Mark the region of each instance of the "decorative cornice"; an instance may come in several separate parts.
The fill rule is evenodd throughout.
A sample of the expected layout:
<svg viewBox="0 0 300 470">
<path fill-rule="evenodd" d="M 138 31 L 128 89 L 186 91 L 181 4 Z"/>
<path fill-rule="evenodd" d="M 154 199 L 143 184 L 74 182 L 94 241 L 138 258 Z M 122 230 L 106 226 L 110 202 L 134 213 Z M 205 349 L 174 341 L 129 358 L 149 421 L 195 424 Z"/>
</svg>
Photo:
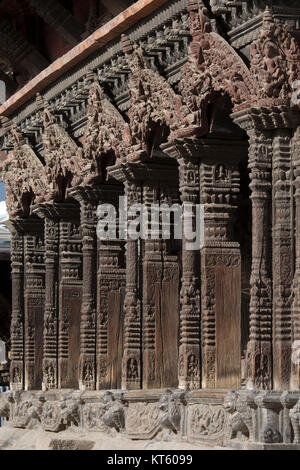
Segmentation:
<svg viewBox="0 0 300 470">
<path fill-rule="evenodd" d="M 147 16 L 152 12 L 167 3 L 167 0 L 140 0 L 103 26 L 85 40 L 58 59 L 35 77 L 19 91 L 12 96 L 5 104 L 0 107 L 0 116 L 9 116 L 19 108 L 52 83 L 89 56 L 125 31 L 130 27 Z"/>
</svg>

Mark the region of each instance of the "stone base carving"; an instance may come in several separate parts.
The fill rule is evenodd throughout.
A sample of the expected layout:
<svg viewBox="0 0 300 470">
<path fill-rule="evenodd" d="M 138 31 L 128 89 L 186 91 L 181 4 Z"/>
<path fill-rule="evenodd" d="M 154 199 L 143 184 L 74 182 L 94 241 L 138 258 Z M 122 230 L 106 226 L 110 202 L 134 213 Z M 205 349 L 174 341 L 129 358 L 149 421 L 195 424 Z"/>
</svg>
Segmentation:
<svg viewBox="0 0 300 470">
<path fill-rule="evenodd" d="M 194 445 L 227 446 L 237 449 L 300 449 L 300 391 L 290 392 L 247 390 L 226 391 L 216 390 L 195 390 L 187 392 L 168 389 L 164 390 L 113 392 L 54 390 L 43 392 L 7 392 L 0 395 L 0 413 L 11 426 L 18 428 L 41 429 L 53 434 L 53 448 L 64 448 L 65 443 L 55 437 L 55 433 L 66 430 L 84 431 L 85 436 L 91 436 L 90 442 L 94 441 L 97 431 L 101 435 L 120 436 L 134 440 L 167 440 L 189 442 Z"/>
</svg>

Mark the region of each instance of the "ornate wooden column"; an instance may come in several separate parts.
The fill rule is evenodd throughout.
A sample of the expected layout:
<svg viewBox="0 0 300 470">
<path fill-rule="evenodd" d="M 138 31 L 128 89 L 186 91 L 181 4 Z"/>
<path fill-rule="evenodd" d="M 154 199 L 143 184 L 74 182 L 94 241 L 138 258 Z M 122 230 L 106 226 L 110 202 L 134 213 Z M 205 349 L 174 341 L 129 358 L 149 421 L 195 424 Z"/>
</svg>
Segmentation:
<svg viewBox="0 0 300 470">
<path fill-rule="evenodd" d="M 97 281 L 97 244 L 96 225 L 97 221 L 96 214 L 99 198 L 98 191 L 91 188 L 86 188 L 76 187 L 69 190 L 69 195 L 80 203 L 82 240 L 82 252 L 83 256 L 82 267 L 82 298 L 80 328 L 80 348 L 79 371 L 79 388 L 82 390 L 95 390 L 96 386 L 96 311 Z"/>
<path fill-rule="evenodd" d="M 252 266 L 250 283 L 251 287 L 250 312 L 250 338 L 247 349 L 247 388 L 269 389 L 272 385 L 272 237 L 272 185 L 271 181 L 272 157 L 272 141 L 270 133 L 252 129 L 248 131 L 250 140 L 249 155 L 250 183 L 252 206 Z"/>
<path fill-rule="evenodd" d="M 291 160 L 291 130 L 287 129 L 274 131 L 273 138 L 273 166 L 272 170 L 273 184 L 273 297 L 273 388 L 277 390 L 289 389 L 291 366 L 291 356 L 292 322 L 291 314 L 292 302 L 292 286 L 294 271 L 294 258 L 293 209 L 293 192 Z"/>
<path fill-rule="evenodd" d="M 53 204 L 39 204 L 33 208 L 33 213 L 44 219 L 45 235 L 45 300 L 44 323 L 43 358 L 43 379 L 42 386 L 43 390 L 55 389 L 58 388 L 58 293 L 59 271 L 59 216 Z"/>
<path fill-rule="evenodd" d="M 238 163 L 245 153 L 245 146 L 240 142 L 230 142 L 226 150 L 226 142 L 191 139 L 186 138 L 173 144 L 163 145 L 164 151 L 178 160 L 180 176 L 180 189 L 183 208 L 183 222 L 190 217 L 189 225 L 194 231 L 202 231 L 202 247 L 191 249 L 190 245 L 191 241 L 186 239 L 183 223 L 182 262 L 182 281 L 180 316 L 179 387 L 184 388 L 228 388 L 239 387 L 241 359 L 240 342 L 241 307 L 241 259 L 239 243 L 234 241 L 233 227 L 239 189 L 239 178 Z M 199 226 L 196 227 L 196 205 L 201 203 L 197 214 Z M 191 211 L 185 212 L 189 205 Z"/>
<path fill-rule="evenodd" d="M 199 152 L 197 146 L 188 140 L 183 141 L 178 141 L 175 145 L 167 144 L 163 145 L 163 150 L 171 156 L 177 159 L 179 166 L 179 173 L 180 177 L 179 182 L 183 216 L 182 221 L 182 273 L 180 297 L 180 337 L 178 371 L 179 384 L 179 388 L 186 389 L 193 389 L 200 388 L 201 382 L 201 353 L 200 338 L 201 334 L 200 327 L 201 317 L 200 294 L 200 249 L 189 249 L 188 244 L 192 242 L 187 240 L 184 228 L 188 218 L 190 218 L 189 224 L 194 232 L 196 229 L 196 209 L 195 205 L 199 203 L 200 182 L 199 181 Z"/>
<path fill-rule="evenodd" d="M 294 182 L 295 214 L 295 249 L 296 253 L 295 268 L 295 272 L 292 290 L 293 294 L 292 313 L 292 343 L 291 366 L 291 377 L 290 386 L 292 390 L 298 390 L 300 386 L 300 128 L 299 125 L 293 136 L 292 149 L 292 159 L 293 171 L 295 179 Z"/>
<path fill-rule="evenodd" d="M 138 389 L 142 387 L 142 311 L 140 285 L 139 260 L 140 240 L 134 240 L 127 236 L 126 245 L 126 290 L 124 306 L 124 345 L 122 365 L 122 389 Z M 127 209 L 133 204 L 142 202 L 141 187 L 134 182 L 125 181 L 125 195 L 127 198 Z M 131 218 L 128 216 L 128 224 Z"/>
<path fill-rule="evenodd" d="M 142 295 L 140 287 L 141 283 L 140 261 L 141 249 L 141 240 L 137 239 L 132 239 L 128 234 L 128 227 L 131 220 L 134 219 L 128 212 L 131 205 L 142 203 L 142 191 L 141 182 L 135 178 L 133 168 L 138 166 L 127 164 L 123 164 L 108 168 L 109 175 L 113 177 L 119 181 L 123 181 L 127 206 L 126 208 L 126 220 L 121 223 L 125 224 L 126 236 L 126 288 L 124 306 L 124 336 L 123 347 L 122 370 L 122 389 L 142 389 Z"/>
<path fill-rule="evenodd" d="M 81 203 L 81 225 L 83 249 L 83 283 L 80 328 L 80 353 L 79 384 L 81 389 L 93 390 L 97 389 L 120 388 L 122 346 L 122 288 L 125 284 L 125 273 L 123 265 L 123 242 L 119 240 L 108 240 L 103 241 L 97 240 L 97 209 L 100 204 L 110 203 L 117 209 L 122 188 L 115 185 L 104 184 L 94 187 L 78 187 L 70 189 L 68 194 Z"/>
<path fill-rule="evenodd" d="M 24 250 L 23 227 L 22 220 L 11 220 L 12 224 L 12 229 L 11 233 L 12 237 L 11 244 L 12 281 L 12 308 L 11 331 L 11 354 L 10 377 L 10 387 L 12 391 L 24 389 L 24 303 Z"/>
<path fill-rule="evenodd" d="M 25 263 L 24 270 L 25 274 L 24 279 L 25 323 L 25 390 L 37 390 L 42 388 L 43 372 L 43 343 L 44 321 L 45 293 L 45 258 L 44 227 L 43 221 L 33 216 L 24 221 L 24 251 Z"/>
</svg>

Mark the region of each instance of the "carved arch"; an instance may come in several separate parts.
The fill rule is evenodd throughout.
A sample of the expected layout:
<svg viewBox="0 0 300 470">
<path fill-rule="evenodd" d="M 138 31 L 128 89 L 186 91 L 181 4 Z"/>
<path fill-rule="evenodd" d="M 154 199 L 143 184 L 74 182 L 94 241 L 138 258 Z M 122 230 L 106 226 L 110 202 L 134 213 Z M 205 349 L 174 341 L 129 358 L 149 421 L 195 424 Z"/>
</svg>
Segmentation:
<svg viewBox="0 0 300 470">
<path fill-rule="evenodd" d="M 44 199 L 48 202 L 64 200 L 67 191 L 71 184 L 73 177 L 81 177 L 81 168 L 80 161 L 78 157 L 78 146 L 73 140 L 63 127 L 58 124 L 54 115 L 51 111 L 49 107 L 45 104 L 43 115 L 44 132 L 42 137 L 43 143 L 43 155 L 45 163 L 45 167 L 46 177 L 49 188 L 48 196 Z"/>
<path fill-rule="evenodd" d="M 89 88 L 89 93 L 87 109 L 87 125 L 84 133 L 83 142 L 83 148 L 78 148 L 78 158 L 80 162 L 81 169 L 81 181 L 77 180 L 73 184 L 77 183 L 83 186 L 102 182 L 105 178 L 104 165 L 105 158 L 108 154 L 113 155 L 114 160 L 118 163 L 124 161 L 126 156 L 126 147 L 123 138 L 126 124 L 121 114 L 105 96 L 103 91 L 95 76 L 94 81 Z"/>
<path fill-rule="evenodd" d="M 186 122 L 182 114 L 182 99 L 175 92 L 167 81 L 155 71 L 151 70 L 142 49 L 123 34 L 121 39 L 123 51 L 126 55 L 131 74 L 129 81 L 129 89 L 131 104 L 128 114 L 130 122 L 126 127 L 124 139 L 128 150 L 128 159 L 132 161 L 139 161 L 151 157 L 152 137 L 158 126 L 166 125 L 170 129 L 171 133 L 177 128 L 186 124 Z"/>
<path fill-rule="evenodd" d="M 250 49 L 251 71 L 258 85 L 258 98 L 263 105 L 273 105 L 290 104 L 293 91 L 293 85 L 300 77 L 300 47 L 292 32 L 286 24 L 275 22 L 272 12 L 267 6 L 264 14 L 263 23 L 260 33 L 256 41 L 253 42 Z"/>
<path fill-rule="evenodd" d="M 35 202 L 41 202 L 48 191 L 46 179 L 45 168 L 31 147 L 27 144 L 23 134 L 16 126 L 12 126 L 11 132 L 13 144 L 13 150 L 2 163 L 0 167 L 1 177 L 6 186 L 6 200 L 8 213 L 11 218 L 26 217 L 30 215 L 31 205 Z"/>
<path fill-rule="evenodd" d="M 190 16 L 190 30 L 192 37 L 192 41 L 189 47 L 189 55 L 188 60 L 181 70 L 181 79 L 179 83 L 179 90 L 188 109 L 189 128 L 185 129 L 178 129 L 177 137 L 201 136 L 209 132 L 209 126 L 207 114 L 208 106 L 213 103 L 219 95 L 229 95 L 235 112 L 247 108 L 251 97 L 257 96 L 257 85 L 250 71 L 240 57 L 228 43 L 217 33 L 212 32 L 208 11 L 201 1 L 188 1 L 188 9 Z"/>
</svg>

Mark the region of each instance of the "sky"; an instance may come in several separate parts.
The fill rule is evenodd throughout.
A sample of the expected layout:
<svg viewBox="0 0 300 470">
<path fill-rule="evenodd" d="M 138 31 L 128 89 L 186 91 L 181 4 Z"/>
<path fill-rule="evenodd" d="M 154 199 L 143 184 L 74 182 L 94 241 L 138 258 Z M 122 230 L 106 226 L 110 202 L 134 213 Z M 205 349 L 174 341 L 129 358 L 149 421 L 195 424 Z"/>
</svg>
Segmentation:
<svg viewBox="0 0 300 470">
<path fill-rule="evenodd" d="M 0 201 L 4 201 L 5 199 L 5 188 L 4 184 L 0 182 Z"/>
<path fill-rule="evenodd" d="M 5 198 L 5 188 L 3 183 L 0 183 L 0 223 L 5 221 L 8 220 L 8 216 L 6 207 Z"/>
</svg>

